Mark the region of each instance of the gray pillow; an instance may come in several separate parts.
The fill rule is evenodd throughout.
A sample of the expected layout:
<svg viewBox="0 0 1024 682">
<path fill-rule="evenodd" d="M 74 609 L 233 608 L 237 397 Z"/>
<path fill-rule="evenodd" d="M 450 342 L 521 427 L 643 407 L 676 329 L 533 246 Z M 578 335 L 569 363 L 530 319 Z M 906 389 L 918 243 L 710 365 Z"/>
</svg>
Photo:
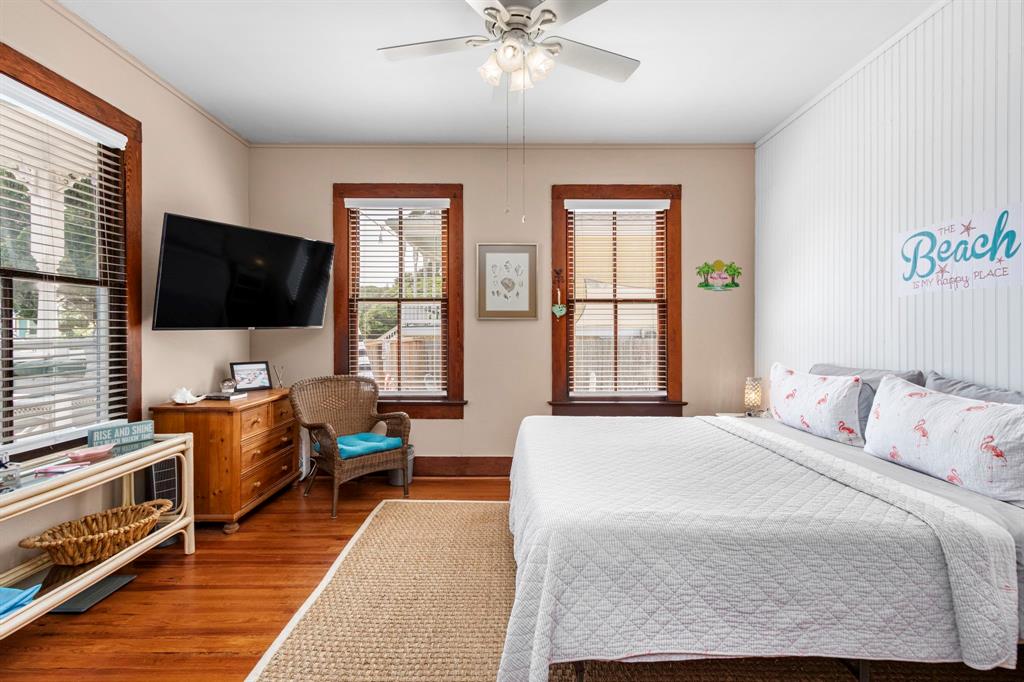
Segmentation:
<svg viewBox="0 0 1024 682">
<path fill-rule="evenodd" d="M 884 376 L 893 375 L 920 386 L 925 386 L 925 375 L 919 370 L 915 370 L 900 372 L 885 370 L 852 368 L 825 363 L 819 363 L 811 366 L 810 373 L 825 376 L 861 376 L 862 384 L 858 400 L 858 411 L 862 434 L 866 434 L 866 428 L 875 394 Z"/>
<path fill-rule="evenodd" d="M 920 370 L 898 371 L 887 370 L 854 368 L 824 363 L 819 363 L 811 366 L 810 373 L 829 376 L 850 376 L 859 375 L 866 384 L 870 385 L 873 390 L 877 391 L 879 384 L 885 376 L 892 375 L 919 386 L 925 386 L 926 381 L 924 373 Z"/>
<path fill-rule="evenodd" d="M 949 378 L 929 370 L 925 384 L 927 388 L 940 392 L 977 400 L 1000 403 L 1017 404 L 1024 404 L 1024 392 L 993 388 L 963 380 Z"/>
</svg>

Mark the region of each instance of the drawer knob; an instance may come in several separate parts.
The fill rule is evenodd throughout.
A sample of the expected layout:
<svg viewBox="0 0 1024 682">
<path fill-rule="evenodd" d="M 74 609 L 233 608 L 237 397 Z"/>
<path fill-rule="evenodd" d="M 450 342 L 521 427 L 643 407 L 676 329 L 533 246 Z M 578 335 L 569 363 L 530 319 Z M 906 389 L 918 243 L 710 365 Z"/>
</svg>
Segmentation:
<svg viewBox="0 0 1024 682">
<path fill-rule="evenodd" d="M 257 424 L 261 423 L 262 420 L 261 417 L 255 417 L 252 422 L 253 424 Z"/>
<path fill-rule="evenodd" d="M 284 464 L 281 468 L 282 471 L 286 471 L 289 469 L 289 465 L 288 464 Z"/>
<path fill-rule="evenodd" d="M 261 486 L 262 482 L 261 481 L 257 481 L 253 483 L 253 489 L 258 488 Z"/>
<path fill-rule="evenodd" d="M 287 436 L 282 436 L 280 440 L 280 442 L 285 443 L 290 442 L 291 438 Z"/>
<path fill-rule="evenodd" d="M 259 449 L 257 449 L 253 451 L 254 456 L 260 456 L 262 453 L 263 452 Z"/>
</svg>

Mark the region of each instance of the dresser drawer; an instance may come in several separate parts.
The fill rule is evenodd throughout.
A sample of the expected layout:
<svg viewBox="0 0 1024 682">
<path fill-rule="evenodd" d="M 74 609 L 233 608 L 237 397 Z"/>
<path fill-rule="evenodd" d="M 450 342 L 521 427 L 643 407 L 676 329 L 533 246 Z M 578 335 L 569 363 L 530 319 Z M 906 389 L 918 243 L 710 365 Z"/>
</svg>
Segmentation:
<svg viewBox="0 0 1024 682">
<path fill-rule="evenodd" d="M 248 409 L 240 413 L 240 429 L 242 438 L 270 429 L 272 426 L 270 408 L 270 404 L 266 404 Z"/>
<path fill-rule="evenodd" d="M 241 448 L 241 471 L 246 472 L 253 467 L 278 454 L 285 448 L 291 448 L 295 445 L 293 428 L 289 425 L 265 433 L 254 436 L 242 443 Z"/>
<path fill-rule="evenodd" d="M 243 508 L 268 493 L 277 483 L 293 474 L 296 470 L 296 464 L 293 450 L 288 450 L 270 459 L 244 475 L 241 482 L 241 504 Z"/>
<path fill-rule="evenodd" d="M 293 411 L 291 403 L 287 397 L 283 399 L 278 400 L 271 404 L 273 426 L 276 427 L 292 421 L 293 417 Z"/>
</svg>

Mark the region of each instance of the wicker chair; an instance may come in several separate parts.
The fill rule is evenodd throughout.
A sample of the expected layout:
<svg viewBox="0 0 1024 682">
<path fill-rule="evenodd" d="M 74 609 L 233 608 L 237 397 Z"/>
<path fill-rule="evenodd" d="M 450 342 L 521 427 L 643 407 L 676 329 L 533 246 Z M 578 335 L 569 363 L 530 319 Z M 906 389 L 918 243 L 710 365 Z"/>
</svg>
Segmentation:
<svg viewBox="0 0 1024 682">
<path fill-rule="evenodd" d="M 336 518 L 339 486 L 343 483 L 368 473 L 394 469 L 402 470 L 404 497 L 408 497 L 407 451 L 411 419 L 404 413 L 377 414 L 378 386 L 372 379 L 358 376 L 337 375 L 305 379 L 294 384 L 290 390 L 290 398 L 296 419 L 308 430 L 314 442 L 319 444 L 319 451 L 314 450 L 311 454 L 313 462 L 304 494 L 308 495 L 316 473 L 321 469 L 332 475 L 334 488 L 331 517 Z M 401 437 L 403 447 L 348 459 L 341 459 L 337 442 L 337 436 L 368 432 L 379 422 L 387 424 L 387 437 Z"/>
</svg>

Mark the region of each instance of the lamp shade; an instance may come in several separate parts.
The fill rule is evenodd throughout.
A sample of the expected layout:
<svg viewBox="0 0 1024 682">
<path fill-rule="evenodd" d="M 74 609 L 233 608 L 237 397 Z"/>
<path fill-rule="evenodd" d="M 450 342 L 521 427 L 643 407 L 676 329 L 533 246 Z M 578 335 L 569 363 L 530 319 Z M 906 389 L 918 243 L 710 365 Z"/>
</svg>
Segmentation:
<svg viewBox="0 0 1024 682">
<path fill-rule="evenodd" d="M 762 380 L 758 377 L 748 377 L 745 382 L 744 391 L 744 407 L 749 412 L 753 412 L 760 409 L 762 400 Z"/>
</svg>

